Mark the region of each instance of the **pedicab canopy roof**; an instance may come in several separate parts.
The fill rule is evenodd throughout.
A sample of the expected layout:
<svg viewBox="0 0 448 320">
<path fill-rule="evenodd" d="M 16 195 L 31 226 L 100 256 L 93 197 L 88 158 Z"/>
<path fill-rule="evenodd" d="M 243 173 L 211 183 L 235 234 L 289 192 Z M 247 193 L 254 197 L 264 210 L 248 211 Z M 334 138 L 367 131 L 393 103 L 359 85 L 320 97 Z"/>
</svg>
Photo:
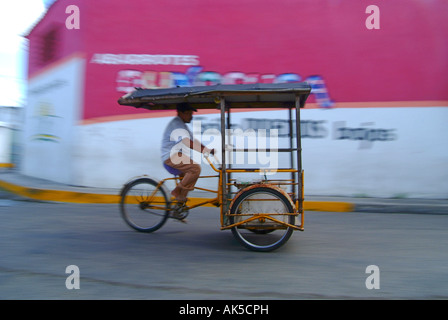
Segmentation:
<svg viewBox="0 0 448 320">
<path fill-rule="evenodd" d="M 220 109 L 220 100 L 224 98 L 226 106 L 233 108 L 287 108 L 294 107 L 296 102 L 296 97 L 299 98 L 299 106 L 303 108 L 306 100 L 311 91 L 310 85 L 304 81 L 299 83 L 259 84 L 225 85 L 202 86 L 188 87 L 180 87 L 165 89 L 144 89 L 136 88 L 136 90 L 125 95 L 118 100 L 119 105 L 132 106 L 138 108 L 144 108 L 150 110 L 159 110 L 176 109 L 176 105 L 180 103 L 188 103 L 198 109 Z"/>
</svg>

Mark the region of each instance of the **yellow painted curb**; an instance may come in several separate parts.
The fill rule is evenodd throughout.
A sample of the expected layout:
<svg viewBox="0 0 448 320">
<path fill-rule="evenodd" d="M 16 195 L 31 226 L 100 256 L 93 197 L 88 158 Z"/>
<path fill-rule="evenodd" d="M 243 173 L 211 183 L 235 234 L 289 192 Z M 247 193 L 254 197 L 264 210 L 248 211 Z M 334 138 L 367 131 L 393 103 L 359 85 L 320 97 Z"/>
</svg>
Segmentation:
<svg viewBox="0 0 448 320">
<path fill-rule="evenodd" d="M 0 163 L 0 168 L 13 168 L 16 166 L 12 163 Z"/>
<path fill-rule="evenodd" d="M 316 211 L 339 212 L 353 212 L 354 210 L 355 205 L 352 203 L 347 202 L 319 201 L 306 201 L 305 199 L 303 207 L 304 206 L 304 211 Z"/>
<path fill-rule="evenodd" d="M 20 186 L 0 180 L 0 187 L 9 192 L 28 198 L 35 200 L 56 202 L 79 203 L 115 204 L 120 203 L 120 194 L 109 194 L 87 193 L 72 191 L 53 190 L 32 188 Z M 304 201 L 304 211 L 311 211 L 344 212 L 350 212 L 354 211 L 354 204 L 346 202 L 318 201 Z M 189 198 L 188 205 L 198 204 L 207 200 L 206 198 Z M 205 207 L 216 207 L 212 204 L 206 204 Z"/>
<path fill-rule="evenodd" d="M 0 180 L 0 188 L 2 188 L 9 192 L 28 198 L 35 200 L 44 201 L 60 202 L 79 203 L 118 203 L 120 198 L 118 194 L 117 195 L 109 194 L 97 194 L 78 192 L 70 191 L 52 190 L 32 188 L 25 187 L 19 186 Z"/>
</svg>

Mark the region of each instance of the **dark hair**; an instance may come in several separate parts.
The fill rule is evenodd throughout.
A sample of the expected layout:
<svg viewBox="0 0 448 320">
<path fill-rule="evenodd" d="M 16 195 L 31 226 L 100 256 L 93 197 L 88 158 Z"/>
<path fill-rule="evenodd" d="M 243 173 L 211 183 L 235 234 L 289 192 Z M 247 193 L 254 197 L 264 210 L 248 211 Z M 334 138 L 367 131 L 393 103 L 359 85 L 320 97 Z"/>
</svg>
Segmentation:
<svg viewBox="0 0 448 320">
<path fill-rule="evenodd" d="M 177 105 L 176 109 L 180 112 L 184 112 L 190 110 L 196 111 L 198 110 L 189 104 L 187 103 L 181 103 Z"/>
</svg>

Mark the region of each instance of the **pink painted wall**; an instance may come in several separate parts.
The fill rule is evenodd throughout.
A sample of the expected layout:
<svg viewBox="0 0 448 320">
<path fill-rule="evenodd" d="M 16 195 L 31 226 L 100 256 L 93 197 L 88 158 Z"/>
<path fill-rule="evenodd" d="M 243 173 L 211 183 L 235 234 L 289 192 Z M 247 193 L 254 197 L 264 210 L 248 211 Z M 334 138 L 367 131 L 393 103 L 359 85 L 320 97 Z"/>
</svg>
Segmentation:
<svg viewBox="0 0 448 320">
<path fill-rule="evenodd" d="M 51 6 L 45 15 L 32 29 L 27 36 L 30 48 L 28 66 L 28 77 L 31 78 L 51 67 L 53 63 L 57 63 L 57 61 L 75 53 L 81 53 L 85 52 L 86 48 L 85 28 L 68 30 L 65 25 L 66 20 L 69 15 L 65 13 L 67 6 L 73 4 L 73 1 L 67 0 L 58 0 Z M 52 30 L 56 30 L 55 48 L 56 54 L 54 58 L 47 61 L 43 58 L 43 51 L 48 49 L 48 44 L 44 39 Z M 77 0 L 77 5 L 80 9 L 81 13 L 87 13 L 84 4 L 84 0 Z M 81 14 L 81 27 L 89 19 L 83 14 Z"/>
<path fill-rule="evenodd" d="M 354 0 L 285 0 L 281 1 L 261 0 L 225 0 L 218 1 L 196 0 L 145 0 L 125 1 L 99 0 L 91 1 L 81 0 L 76 2 L 81 11 L 81 30 L 61 30 L 62 40 L 59 56 L 63 57 L 74 52 L 82 52 L 87 60 L 83 119 L 140 112 L 132 108 L 119 106 L 115 101 L 124 93 L 117 90 L 117 79 L 120 71 L 127 70 L 160 72 L 173 72 L 186 73 L 192 66 L 171 64 L 165 65 L 136 65 L 96 63 L 91 60 L 97 54 L 193 55 L 198 57 L 198 63 L 203 71 L 211 71 L 223 76 L 231 72 L 240 72 L 260 77 L 265 74 L 281 75 L 287 73 L 298 75 L 304 80 L 313 75 L 322 76 L 332 102 L 408 101 L 448 101 L 448 24 L 447 20 L 448 2 L 441 0 L 376 0 L 372 1 Z M 65 8 L 71 1 L 59 0 L 31 33 L 30 76 L 43 67 L 35 61 L 38 37 L 53 24 L 64 25 L 66 17 Z M 375 3 L 380 9 L 380 30 L 369 30 L 365 27 L 366 7 Z"/>
</svg>

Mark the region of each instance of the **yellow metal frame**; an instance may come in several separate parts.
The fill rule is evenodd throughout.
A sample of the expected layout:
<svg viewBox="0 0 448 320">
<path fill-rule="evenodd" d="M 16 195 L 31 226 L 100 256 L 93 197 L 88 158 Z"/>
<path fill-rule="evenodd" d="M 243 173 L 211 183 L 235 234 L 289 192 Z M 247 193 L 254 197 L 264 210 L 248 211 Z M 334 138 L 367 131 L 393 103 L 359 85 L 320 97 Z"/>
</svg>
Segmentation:
<svg viewBox="0 0 448 320">
<path fill-rule="evenodd" d="M 284 194 L 294 205 L 294 212 L 287 214 L 272 213 L 252 214 L 247 214 L 248 218 L 242 221 L 229 225 L 225 223 L 225 217 L 236 216 L 229 213 L 230 211 L 231 205 L 236 198 L 232 199 L 227 199 L 231 204 L 228 206 L 223 206 L 222 200 L 223 196 L 222 179 L 223 171 L 215 167 L 208 157 L 206 157 L 209 164 L 214 171 L 218 173 L 218 175 L 200 176 L 199 179 L 208 178 L 219 178 L 218 185 L 218 190 L 214 190 L 198 187 L 195 186 L 194 190 L 199 190 L 217 194 L 216 198 L 205 199 L 201 202 L 195 203 L 191 205 L 187 205 L 186 208 L 188 210 L 209 204 L 220 207 L 220 214 L 221 230 L 224 230 L 233 228 L 257 219 L 266 219 L 272 221 L 281 226 L 274 229 L 283 229 L 288 227 L 297 230 L 303 231 L 304 222 L 303 199 L 303 170 L 300 176 L 301 184 L 301 196 L 296 199 L 294 204 L 289 194 Z M 274 218 L 275 215 L 292 215 L 296 217 L 301 216 L 300 225 L 295 225 L 284 222 Z M 179 177 L 171 177 L 160 180 L 152 195 L 150 195 L 150 201 L 157 191 L 161 189 L 163 184 L 167 181 L 173 181 L 177 184 L 183 178 Z M 271 170 L 269 169 L 255 169 L 251 170 L 241 169 L 229 169 L 225 172 L 241 173 L 242 172 L 266 172 Z M 297 173 L 298 171 L 294 169 L 277 169 L 276 172 L 284 172 Z M 267 181 L 260 185 L 269 187 L 275 185 Z M 250 226 L 248 229 L 265 229 Z M 160 207 L 159 210 L 168 210 L 164 207 Z M 150 206 L 157 209 L 157 206 Z M 234 185 L 229 183 L 226 185 Z M 285 183 L 289 185 L 293 183 Z M 238 216 L 244 216 L 244 214 Z"/>
<path fill-rule="evenodd" d="M 203 86 L 156 90 L 138 89 L 120 98 L 118 102 L 122 105 L 127 105 L 150 110 L 166 110 L 175 109 L 179 103 L 188 103 L 196 109 L 220 109 L 221 151 L 223 156 L 219 170 L 207 159 L 219 178 L 217 191 L 195 187 L 195 189 L 216 193 L 216 198 L 210 199 L 190 205 L 188 209 L 210 204 L 220 206 L 221 230 L 240 226 L 244 223 L 257 219 L 273 221 L 283 227 L 292 228 L 296 230 L 303 230 L 304 225 L 303 194 L 303 181 L 300 115 L 300 109 L 304 108 L 306 100 L 311 92 L 311 87 L 308 83 L 228 85 Z M 297 169 L 237 169 L 231 168 L 231 164 L 226 164 L 226 139 L 230 135 L 224 131 L 231 128 L 230 110 L 234 108 L 273 108 L 271 107 L 289 109 L 289 136 L 290 144 L 289 148 L 276 149 L 280 152 L 290 152 L 291 168 Z M 228 224 L 230 211 L 240 193 L 232 198 L 231 174 L 245 172 L 269 172 L 272 171 L 283 173 L 290 172 L 292 178 L 288 184 L 292 187 L 292 196 L 278 187 L 279 183 L 267 180 L 263 181 L 260 186 L 276 189 L 289 199 L 293 210 L 290 214 L 301 219 L 295 218 L 293 224 L 286 223 L 276 219 L 274 214 L 263 213 L 253 215 L 247 219 L 234 224 Z M 165 181 L 178 179 L 180 178 L 170 178 L 160 181 L 160 189 Z M 247 152 L 258 151 L 250 149 L 239 150 Z M 295 147 L 293 141 L 294 131 L 296 139 Z M 294 150 L 297 154 L 294 165 Z M 246 188 L 257 188 L 255 184 Z M 293 119 L 293 109 L 295 114 L 295 119 Z M 238 192 L 244 192 L 244 188 Z"/>
</svg>

